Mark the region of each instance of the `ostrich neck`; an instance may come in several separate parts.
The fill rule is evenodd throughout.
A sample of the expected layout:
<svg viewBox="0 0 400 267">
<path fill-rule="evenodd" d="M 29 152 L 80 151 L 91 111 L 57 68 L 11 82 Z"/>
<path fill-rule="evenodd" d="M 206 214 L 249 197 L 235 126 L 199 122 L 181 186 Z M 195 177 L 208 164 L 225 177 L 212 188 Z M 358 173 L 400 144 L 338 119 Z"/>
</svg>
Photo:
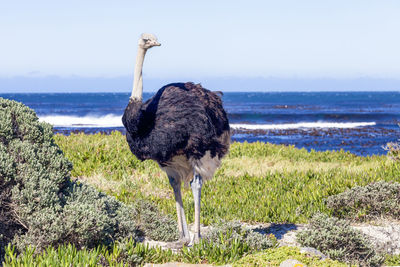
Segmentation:
<svg viewBox="0 0 400 267">
<path fill-rule="evenodd" d="M 133 99 L 141 101 L 142 99 L 143 88 L 142 77 L 142 71 L 144 59 L 147 50 L 140 47 L 139 46 L 138 50 L 135 67 L 134 72 L 134 78 L 133 87 L 131 95 L 131 99 Z"/>
</svg>

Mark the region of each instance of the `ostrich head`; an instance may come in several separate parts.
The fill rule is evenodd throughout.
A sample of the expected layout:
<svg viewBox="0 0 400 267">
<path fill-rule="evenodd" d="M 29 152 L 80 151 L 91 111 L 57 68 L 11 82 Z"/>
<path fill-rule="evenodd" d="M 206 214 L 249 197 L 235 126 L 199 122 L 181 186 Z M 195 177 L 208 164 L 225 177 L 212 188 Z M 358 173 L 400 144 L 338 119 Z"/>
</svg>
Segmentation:
<svg viewBox="0 0 400 267">
<path fill-rule="evenodd" d="M 140 38 L 139 41 L 139 47 L 140 47 L 147 50 L 148 49 L 155 46 L 160 46 L 161 44 L 157 41 L 157 37 L 152 34 L 147 33 L 143 33 Z"/>
<path fill-rule="evenodd" d="M 142 98 L 143 87 L 142 74 L 142 70 L 144 58 L 146 53 L 148 49 L 155 46 L 159 46 L 161 45 L 157 40 L 156 36 L 152 34 L 147 33 L 143 33 L 139 39 L 138 44 L 138 53 L 137 55 L 134 76 L 133 88 L 132 90 L 131 99 L 141 100 Z"/>
</svg>

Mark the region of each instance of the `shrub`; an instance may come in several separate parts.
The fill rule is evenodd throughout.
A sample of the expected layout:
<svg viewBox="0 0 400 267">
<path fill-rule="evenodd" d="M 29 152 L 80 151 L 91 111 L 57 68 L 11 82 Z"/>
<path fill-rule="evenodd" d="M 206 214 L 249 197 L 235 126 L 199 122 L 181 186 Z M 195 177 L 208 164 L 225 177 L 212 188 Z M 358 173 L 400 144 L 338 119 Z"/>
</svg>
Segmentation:
<svg viewBox="0 0 400 267">
<path fill-rule="evenodd" d="M 231 221 L 229 222 L 221 221 L 216 225 L 208 232 L 207 232 L 204 238 L 207 241 L 211 243 L 217 243 L 217 244 L 221 242 L 221 237 L 223 237 L 223 243 L 229 244 L 235 240 L 237 240 L 241 243 L 245 243 L 253 251 L 266 249 L 269 248 L 274 247 L 278 244 L 276 238 L 272 235 L 264 235 L 250 229 L 242 227 L 241 223 L 237 221 Z"/>
<path fill-rule="evenodd" d="M 387 154 L 391 159 L 396 161 L 400 161 L 400 143 L 396 142 L 390 142 L 383 148 L 388 151 L 388 154 Z"/>
<path fill-rule="evenodd" d="M 146 236 L 154 240 L 170 241 L 177 240 L 179 236 L 177 222 L 170 216 L 165 216 L 161 215 L 156 207 L 148 202 L 144 200 L 140 200 L 135 203 L 136 208 L 137 207 L 139 218 L 139 223 Z"/>
<path fill-rule="evenodd" d="M 398 142 L 390 142 L 386 144 L 387 145 L 382 148 L 389 152 L 387 153 L 388 157 L 396 161 L 400 161 L 400 143 Z M 400 124 L 399 125 L 400 127 Z"/>
<path fill-rule="evenodd" d="M 350 227 L 349 222 L 323 214 L 316 214 L 311 220 L 308 228 L 298 233 L 297 237 L 300 244 L 304 246 L 313 247 L 319 250 L 333 259 L 350 263 L 356 263 L 365 266 L 379 266 L 385 259 L 375 251 L 372 244 L 364 234 L 357 230 Z"/>
<path fill-rule="evenodd" d="M 34 111 L 20 103 L 0 98 L 0 248 L 4 254 L 4 245 L 12 241 L 19 250 L 23 250 L 30 245 L 35 247 L 37 252 L 48 246 L 57 246 L 63 243 L 71 243 L 78 248 L 87 247 L 91 248 L 101 244 L 108 245 L 117 240 L 121 240 L 128 237 L 137 238 L 139 231 L 137 220 L 138 214 L 135 208 L 118 201 L 113 197 L 108 196 L 87 185 L 76 182 L 70 180 L 71 163 L 64 157 L 63 153 L 55 143 L 53 138 L 52 127 L 48 124 L 39 121 Z M 155 215 L 151 218 L 163 221 L 161 214 L 156 219 Z M 151 233 L 153 229 L 145 232 Z"/>
<path fill-rule="evenodd" d="M 337 195 L 331 196 L 327 199 L 327 205 L 332 211 L 335 216 L 361 220 L 380 217 L 384 216 L 399 219 L 400 217 L 400 183 L 394 182 L 375 182 L 363 187 L 357 186 Z"/>
</svg>

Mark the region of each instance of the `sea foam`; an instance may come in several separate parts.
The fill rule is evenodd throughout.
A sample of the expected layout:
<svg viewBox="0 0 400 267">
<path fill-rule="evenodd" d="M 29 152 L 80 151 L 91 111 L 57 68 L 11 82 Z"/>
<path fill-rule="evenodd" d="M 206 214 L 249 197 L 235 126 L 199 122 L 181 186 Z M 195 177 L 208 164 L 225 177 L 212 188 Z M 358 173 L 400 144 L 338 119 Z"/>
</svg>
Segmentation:
<svg viewBox="0 0 400 267">
<path fill-rule="evenodd" d="M 277 124 L 231 124 L 230 127 L 234 129 L 258 130 L 282 130 L 288 129 L 311 128 L 354 128 L 358 127 L 373 126 L 377 124 L 374 122 L 298 122 L 300 123 Z"/>
<path fill-rule="evenodd" d="M 47 122 L 51 124 L 55 127 L 87 128 L 100 128 L 119 127 L 123 127 L 121 116 L 112 114 L 102 116 L 88 115 L 81 117 L 77 116 L 59 115 L 54 115 L 40 116 L 38 120 Z M 311 128 L 353 128 L 377 125 L 375 122 L 325 122 L 301 122 L 297 123 L 275 124 L 230 124 L 230 127 L 234 129 L 257 130 L 283 130 L 288 129 Z"/>
<path fill-rule="evenodd" d="M 51 124 L 55 127 L 61 127 L 84 128 L 99 128 L 120 127 L 124 127 L 121 120 L 121 116 L 110 114 L 102 116 L 88 115 L 81 117 L 77 116 L 59 115 L 55 115 L 39 116 L 39 121 L 43 121 Z"/>
</svg>

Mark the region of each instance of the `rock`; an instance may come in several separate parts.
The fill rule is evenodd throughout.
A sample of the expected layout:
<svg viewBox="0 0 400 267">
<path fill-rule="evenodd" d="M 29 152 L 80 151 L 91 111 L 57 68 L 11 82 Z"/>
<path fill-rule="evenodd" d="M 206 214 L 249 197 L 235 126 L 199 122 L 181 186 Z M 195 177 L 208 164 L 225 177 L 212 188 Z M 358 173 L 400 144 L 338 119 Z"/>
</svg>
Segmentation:
<svg viewBox="0 0 400 267">
<path fill-rule="evenodd" d="M 304 264 L 297 260 L 293 259 L 288 259 L 284 261 L 278 266 L 281 267 L 305 267 L 308 266 Z"/>
<path fill-rule="evenodd" d="M 369 237 L 372 242 L 378 251 L 382 251 L 389 254 L 400 254 L 400 223 L 391 221 L 382 221 L 377 223 L 378 225 L 369 225 L 367 224 L 354 226 L 352 227 L 359 230 Z"/>
<path fill-rule="evenodd" d="M 310 247 L 301 247 L 300 250 L 300 252 L 308 255 L 311 256 L 319 257 L 320 259 L 324 259 L 328 258 L 328 257 L 318 250 L 314 248 Z"/>
</svg>

